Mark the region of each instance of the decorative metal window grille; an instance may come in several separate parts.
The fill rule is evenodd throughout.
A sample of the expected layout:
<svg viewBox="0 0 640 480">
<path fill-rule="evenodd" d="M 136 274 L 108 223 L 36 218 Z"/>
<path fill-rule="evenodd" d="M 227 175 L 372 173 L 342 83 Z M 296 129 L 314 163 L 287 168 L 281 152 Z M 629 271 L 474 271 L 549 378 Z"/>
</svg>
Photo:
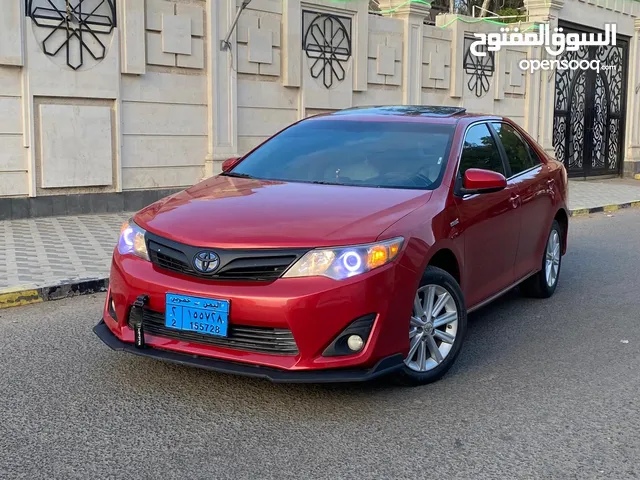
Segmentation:
<svg viewBox="0 0 640 480">
<path fill-rule="evenodd" d="M 470 75 L 467 85 L 470 91 L 474 93 L 477 97 L 482 97 L 490 90 L 490 80 L 495 70 L 495 63 L 494 52 L 489 52 L 486 45 L 478 46 L 477 51 L 486 52 L 486 56 L 482 57 L 474 55 L 471 50 L 471 45 L 476 39 L 473 37 L 465 37 L 464 50 L 465 51 L 463 65 L 466 74 Z"/>
<path fill-rule="evenodd" d="M 314 60 L 310 68 L 311 76 L 315 79 L 322 77 L 323 84 L 328 89 L 332 87 L 335 81 L 343 81 L 346 75 L 345 64 L 350 58 L 352 54 L 351 39 L 351 18 L 328 14 L 309 11 L 302 11 L 303 41 L 302 47 L 309 59 Z"/>
<path fill-rule="evenodd" d="M 105 43 L 116 25 L 116 11 L 115 0 L 26 0 L 26 13 L 37 26 L 51 31 L 42 42 L 42 46 L 44 53 L 50 56 L 56 56 L 64 49 L 68 66 L 75 70 L 79 69 L 85 62 L 86 53 L 96 61 L 103 60 L 106 54 L 107 48 Z"/>
</svg>

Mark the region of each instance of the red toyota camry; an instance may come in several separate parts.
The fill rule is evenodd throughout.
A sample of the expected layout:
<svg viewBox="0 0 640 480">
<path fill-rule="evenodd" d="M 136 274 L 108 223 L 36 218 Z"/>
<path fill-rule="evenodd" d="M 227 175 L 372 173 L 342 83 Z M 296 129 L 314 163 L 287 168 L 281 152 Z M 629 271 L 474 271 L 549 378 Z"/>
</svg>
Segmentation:
<svg viewBox="0 0 640 480">
<path fill-rule="evenodd" d="M 124 225 L 113 257 L 109 288 L 102 320 L 93 331 L 111 348 L 146 356 L 226 372 L 289 382 L 323 382 L 362 381 L 388 374 L 407 384 L 424 384 L 442 377 L 453 364 L 466 338 L 467 313 L 484 305 L 518 284 L 526 295 L 549 298 L 555 291 L 567 242 L 567 176 L 563 165 L 550 158 L 518 125 L 503 117 L 471 115 L 459 108 L 398 106 L 351 109 L 309 118 L 288 127 L 240 159 L 226 160 L 223 173 L 145 208 Z"/>
</svg>

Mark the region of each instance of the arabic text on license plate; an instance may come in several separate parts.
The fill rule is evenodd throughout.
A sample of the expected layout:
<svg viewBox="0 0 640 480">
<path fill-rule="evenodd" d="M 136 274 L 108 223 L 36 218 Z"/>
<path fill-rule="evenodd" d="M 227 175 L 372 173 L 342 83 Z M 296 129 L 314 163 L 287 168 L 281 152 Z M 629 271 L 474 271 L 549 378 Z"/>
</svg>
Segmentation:
<svg viewBox="0 0 640 480">
<path fill-rule="evenodd" d="M 196 332 L 216 336 L 227 336 L 229 318 L 229 301 L 207 298 L 195 297 L 186 295 L 172 294 L 166 293 L 166 303 L 165 326 L 173 329 Z"/>
</svg>

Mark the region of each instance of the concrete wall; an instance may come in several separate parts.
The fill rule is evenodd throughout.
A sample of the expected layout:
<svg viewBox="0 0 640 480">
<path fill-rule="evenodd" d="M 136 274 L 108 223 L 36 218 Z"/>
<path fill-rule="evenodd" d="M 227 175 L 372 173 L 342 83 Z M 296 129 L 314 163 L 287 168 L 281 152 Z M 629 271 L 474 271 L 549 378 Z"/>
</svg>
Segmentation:
<svg viewBox="0 0 640 480">
<path fill-rule="evenodd" d="M 337 2 L 329 0 L 253 0 L 241 15 L 227 50 L 219 47 L 242 0 L 118 0 L 115 28 L 97 34 L 105 47 L 103 58 L 95 59 L 85 51 L 81 66 L 77 51 L 72 51 L 68 66 L 65 48 L 49 56 L 44 42 L 51 30 L 46 23 L 28 16 L 23 1 L 0 0 L 3 13 L 0 24 L 0 197 L 40 197 L 85 194 L 110 194 L 151 189 L 182 188 L 219 171 L 223 159 L 246 153 L 278 130 L 309 115 L 355 106 L 390 104 L 427 104 L 463 106 L 472 111 L 489 112 L 513 117 L 551 152 L 554 83 L 547 73 L 525 74 L 516 67 L 521 58 L 542 58 L 540 49 L 509 47 L 496 54 L 494 71 L 487 77 L 488 86 L 479 93 L 469 86 L 475 79 L 464 69 L 465 37 L 481 31 L 494 32 L 497 26 L 448 15 L 439 15 L 436 27 L 423 24 L 430 10 L 424 3 L 382 0 L 383 16 L 369 14 L 367 1 Z M 629 90 L 627 110 L 626 161 L 634 171 L 640 163 L 640 124 L 636 121 L 640 107 L 640 3 L 629 0 L 526 0 L 532 20 L 551 23 L 564 19 L 599 28 L 606 23 L 617 22 L 620 34 L 630 38 Z M 305 13 L 338 15 L 350 33 L 350 55 L 340 64 L 345 74 L 328 87 L 322 76 L 314 75 L 314 59 L 304 51 Z M 34 7 L 47 0 L 34 0 Z"/>
<path fill-rule="evenodd" d="M 139 75 L 126 74 L 122 76 L 121 98 L 122 104 L 122 189 L 126 190 L 165 187 L 179 187 L 191 185 L 202 177 L 207 141 L 207 77 L 205 67 L 205 1 L 146 0 L 146 6 L 139 2 L 124 2 L 121 11 L 125 21 L 130 14 L 138 20 L 125 24 L 132 38 L 130 58 L 135 65 L 130 71 Z M 146 66 L 142 60 L 144 51 L 138 46 L 146 40 Z"/>
<path fill-rule="evenodd" d="M 27 186 L 27 169 L 23 145 L 22 98 L 22 83 L 20 69 L 13 67 L 0 67 L 0 196 L 19 195 L 26 195 L 28 191 Z"/>
<path fill-rule="evenodd" d="M 90 49 L 81 49 L 73 39 L 67 50 L 60 30 L 50 37 L 54 21 L 28 16 L 22 1 L 2 0 L 3 12 L 9 10 L 9 17 L 3 16 L 0 40 L 0 196 L 55 196 L 73 194 L 116 193 L 131 190 L 188 186 L 201 179 L 207 150 L 208 116 L 207 72 L 205 58 L 205 0 L 124 0 L 117 3 L 116 28 L 98 28 L 94 35 L 100 42 L 85 39 Z M 33 0 L 33 8 L 50 5 L 44 0 Z M 96 13 L 109 15 L 108 11 L 102 10 Z"/>
<path fill-rule="evenodd" d="M 124 76 L 122 80 L 122 177 L 124 190 L 158 187 L 188 186 L 201 178 L 206 153 L 207 123 L 206 76 L 180 73 L 148 70 L 145 75 L 138 77 Z"/>
</svg>

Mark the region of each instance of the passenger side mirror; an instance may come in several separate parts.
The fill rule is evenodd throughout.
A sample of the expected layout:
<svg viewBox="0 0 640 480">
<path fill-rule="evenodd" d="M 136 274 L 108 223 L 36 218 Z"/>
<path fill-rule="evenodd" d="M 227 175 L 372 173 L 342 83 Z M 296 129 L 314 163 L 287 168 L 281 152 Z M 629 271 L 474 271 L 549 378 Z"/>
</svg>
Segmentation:
<svg viewBox="0 0 640 480">
<path fill-rule="evenodd" d="M 241 159 L 238 157 L 234 157 L 228 159 L 223 162 L 222 167 L 222 172 L 227 172 L 234 168 L 239 162 Z"/>
<path fill-rule="evenodd" d="M 465 173 L 463 183 L 463 188 L 460 189 L 460 193 L 463 195 L 483 194 L 497 192 L 506 188 L 507 184 L 506 178 L 501 174 L 493 171 L 481 169 L 476 169 L 470 168 Z"/>
</svg>

